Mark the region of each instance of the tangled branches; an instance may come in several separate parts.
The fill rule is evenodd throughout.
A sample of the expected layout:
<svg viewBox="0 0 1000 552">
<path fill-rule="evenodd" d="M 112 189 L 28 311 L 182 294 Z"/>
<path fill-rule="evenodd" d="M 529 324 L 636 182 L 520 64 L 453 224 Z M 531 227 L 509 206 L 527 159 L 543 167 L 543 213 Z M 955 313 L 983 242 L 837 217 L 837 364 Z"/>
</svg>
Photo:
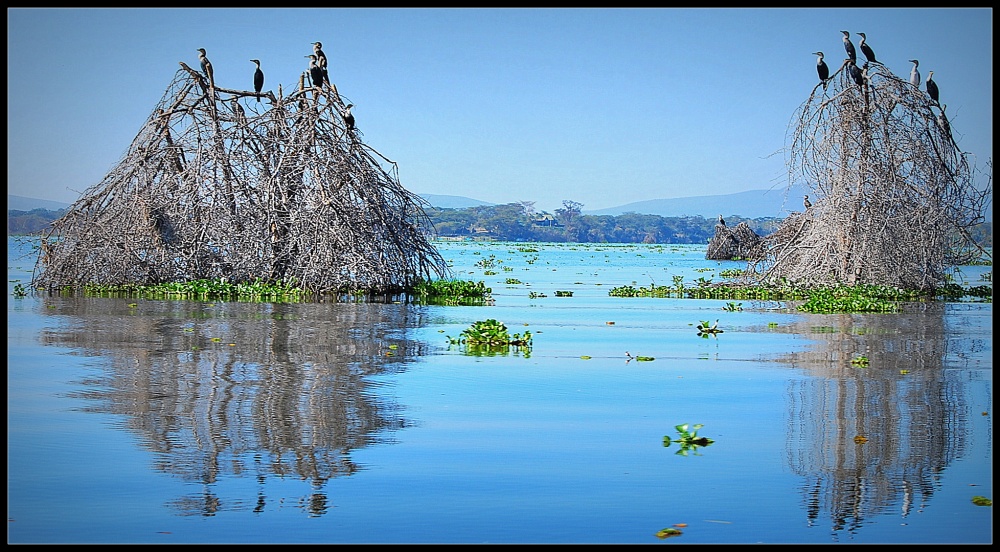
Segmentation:
<svg viewBox="0 0 1000 552">
<path fill-rule="evenodd" d="M 316 293 L 372 292 L 389 293 L 409 289 L 416 281 L 448 274 L 447 264 L 426 237 L 433 229 L 423 208 L 425 201 L 399 185 L 396 164 L 362 143 L 358 131 L 344 124 L 344 105 L 335 87 L 307 87 L 301 78 L 298 89 L 287 97 L 277 95 L 221 88 L 182 62 L 171 84 L 121 160 L 100 183 L 90 188 L 44 236 L 32 285 L 50 289 L 87 284 L 150 284 L 198 279 L 224 279 L 239 282 L 262 278 L 293 283 Z M 264 96 L 266 102 L 245 102 L 244 98 Z"/>
<path fill-rule="evenodd" d="M 784 279 L 804 285 L 839 283 L 866 283 L 918 289 L 934 288 L 945 282 L 947 269 L 985 254 L 968 233 L 970 228 L 984 221 L 983 214 L 992 197 L 992 165 L 990 160 L 983 187 L 977 188 L 976 179 L 980 175 L 969 155 L 957 147 L 943 107 L 918 88 L 891 73 L 882 63 L 865 64 L 860 84 L 849 76 L 850 62 L 846 62 L 824 85 L 818 84 L 795 116 L 786 148 L 790 181 L 800 180 L 811 192 L 814 204 L 800 213 L 793 213 L 766 241 L 767 253 L 760 279 L 766 282 Z"/>
</svg>

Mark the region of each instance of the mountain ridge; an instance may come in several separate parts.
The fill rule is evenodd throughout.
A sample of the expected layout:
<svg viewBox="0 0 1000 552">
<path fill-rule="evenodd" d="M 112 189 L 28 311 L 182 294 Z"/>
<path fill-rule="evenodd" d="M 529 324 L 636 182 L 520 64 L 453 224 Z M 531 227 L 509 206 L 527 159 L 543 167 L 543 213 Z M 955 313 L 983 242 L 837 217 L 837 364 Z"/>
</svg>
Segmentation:
<svg viewBox="0 0 1000 552">
<path fill-rule="evenodd" d="M 727 217 L 737 215 L 744 218 L 785 217 L 792 210 L 801 209 L 801 194 L 793 187 L 786 195 L 785 189 L 763 190 L 753 190 L 729 194 L 643 200 L 605 209 L 581 211 L 586 215 L 618 215 L 630 212 L 668 217 L 699 216 L 713 219 L 720 214 Z M 463 196 L 420 193 L 419 195 L 433 207 L 459 209 L 482 206 L 493 206 L 497 204 Z M 58 210 L 68 208 L 70 204 L 61 202 L 8 194 L 8 210 L 30 211 L 36 209 Z"/>
</svg>

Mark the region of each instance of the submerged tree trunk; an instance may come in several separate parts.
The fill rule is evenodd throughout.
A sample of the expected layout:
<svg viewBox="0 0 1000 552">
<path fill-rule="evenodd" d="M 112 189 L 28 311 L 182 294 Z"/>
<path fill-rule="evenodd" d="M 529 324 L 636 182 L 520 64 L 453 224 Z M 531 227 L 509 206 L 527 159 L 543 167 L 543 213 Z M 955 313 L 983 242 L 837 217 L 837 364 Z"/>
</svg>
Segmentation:
<svg viewBox="0 0 1000 552">
<path fill-rule="evenodd" d="M 318 293 L 367 291 L 379 293 L 405 290 L 418 280 L 449 275 L 447 264 L 427 238 L 434 230 L 424 210 L 425 200 L 400 186 L 396 164 L 361 142 L 359 130 L 346 128 L 341 115 L 344 106 L 335 91 L 301 87 L 288 97 L 266 93 L 264 102 L 240 102 L 255 93 L 209 86 L 202 74 L 182 63 L 171 84 L 121 160 L 99 183 L 85 192 L 42 238 L 42 248 L 32 285 L 50 290 L 87 284 L 151 284 L 199 279 L 225 279 L 237 283 L 260 279 L 289 282 Z"/>
</svg>

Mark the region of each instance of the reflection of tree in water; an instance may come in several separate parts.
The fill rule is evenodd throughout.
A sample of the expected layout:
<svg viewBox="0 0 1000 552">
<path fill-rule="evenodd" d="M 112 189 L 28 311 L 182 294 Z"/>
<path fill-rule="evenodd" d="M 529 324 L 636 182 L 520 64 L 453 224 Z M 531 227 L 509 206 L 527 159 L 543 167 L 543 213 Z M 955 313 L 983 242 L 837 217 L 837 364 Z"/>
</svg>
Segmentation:
<svg viewBox="0 0 1000 552">
<path fill-rule="evenodd" d="M 423 325 L 424 310 L 414 305 L 357 303 L 258 304 L 51 298 L 50 313 L 70 315 L 71 324 L 48 329 L 42 333 L 43 343 L 78 348 L 88 354 L 112 359 L 105 376 L 86 382 L 80 397 L 96 401 L 88 410 L 123 415 L 129 428 L 140 434 L 146 447 L 160 454 L 155 468 L 204 485 L 204 495 L 182 498 L 173 503 L 182 513 L 211 515 L 222 507 L 239 508 L 244 505 L 223 505 L 209 488 L 221 476 L 254 476 L 258 483 L 257 512 L 267 503 L 262 488 L 268 476 L 293 477 L 312 482 L 313 494 L 300 507 L 318 516 L 328 508 L 323 486 L 328 479 L 351 474 L 358 470 L 349 453 L 385 438 L 379 435 L 406 426 L 396 407 L 368 390 L 370 375 L 402 370 L 405 362 L 422 354 L 423 343 L 406 340 L 409 329 Z"/>
<path fill-rule="evenodd" d="M 791 469 L 806 479 L 803 491 L 809 523 L 814 524 L 824 510 L 829 511 L 834 532 L 856 532 L 868 517 L 898 511 L 903 518 L 924 506 L 935 492 L 941 472 L 971 447 L 972 419 L 980 405 L 967 404 L 968 385 L 983 386 L 991 397 L 990 381 L 969 381 L 970 368 L 991 367 L 991 324 L 988 314 L 980 335 L 966 327 L 949 329 L 944 312 L 945 304 L 917 305 L 909 312 L 887 315 L 804 315 L 794 324 L 777 331 L 807 335 L 817 343 L 803 352 L 792 353 L 781 359 L 805 367 L 813 377 L 789 382 L 790 427 L 787 447 Z M 870 360 L 867 367 L 854 366 L 850 361 L 862 355 Z M 947 320 L 963 320 L 951 313 Z"/>
</svg>

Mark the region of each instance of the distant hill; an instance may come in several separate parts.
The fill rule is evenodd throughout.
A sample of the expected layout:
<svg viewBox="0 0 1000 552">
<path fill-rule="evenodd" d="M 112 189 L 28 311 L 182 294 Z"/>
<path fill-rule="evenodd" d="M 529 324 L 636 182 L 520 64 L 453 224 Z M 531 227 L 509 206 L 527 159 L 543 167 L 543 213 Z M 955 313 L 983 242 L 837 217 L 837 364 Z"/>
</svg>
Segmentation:
<svg viewBox="0 0 1000 552">
<path fill-rule="evenodd" d="M 605 209 L 582 212 L 588 215 L 611 215 L 615 216 L 630 212 L 668 217 L 699 216 L 713 220 L 720 214 L 725 217 L 736 215 L 745 218 L 758 218 L 767 217 L 784 218 L 792 211 L 802 211 L 803 188 L 793 187 L 786 193 L 785 187 L 768 190 L 752 190 L 739 193 L 647 200 Z"/>
<path fill-rule="evenodd" d="M 8 210 L 13 210 L 30 211 L 36 209 L 44 209 L 56 211 L 63 209 L 68 208 L 71 204 L 59 202 L 8 194 Z"/>
<path fill-rule="evenodd" d="M 428 194 L 418 194 L 423 198 L 432 206 L 438 208 L 460 209 L 481 206 L 490 206 L 495 204 L 482 201 L 461 196 Z"/>
</svg>

